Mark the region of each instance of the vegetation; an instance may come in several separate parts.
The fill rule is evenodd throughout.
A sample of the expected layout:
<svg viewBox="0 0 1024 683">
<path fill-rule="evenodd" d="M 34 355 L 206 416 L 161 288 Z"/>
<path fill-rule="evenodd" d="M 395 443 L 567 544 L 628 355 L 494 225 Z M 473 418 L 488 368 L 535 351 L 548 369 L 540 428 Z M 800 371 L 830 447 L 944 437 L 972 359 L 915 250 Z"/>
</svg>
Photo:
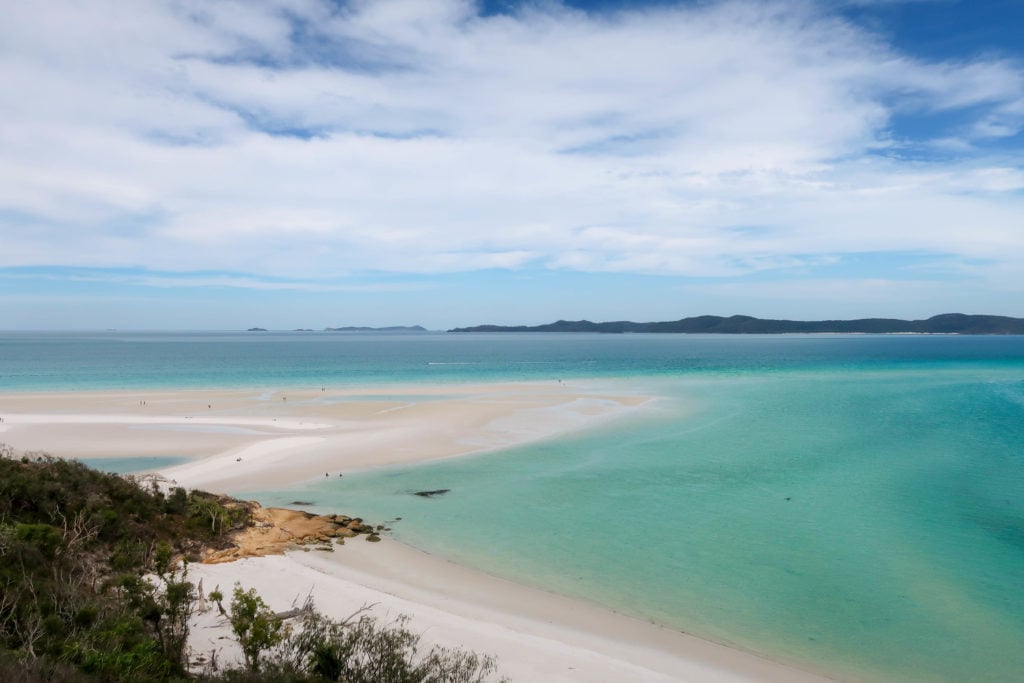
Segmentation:
<svg viewBox="0 0 1024 683">
<path fill-rule="evenodd" d="M 33 454 L 18 458 L 0 444 L 0 680 L 13 683 L 43 681 L 320 681 L 471 682 L 487 680 L 494 671 L 494 661 L 471 653 L 435 649 L 418 657 L 419 637 L 409 631 L 404 620 L 384 626 L 363 614 L 340 623 L 325 618 L 307 604 L 298 623 L 286 625 L 254 592 L 235 588 L 228 613 L 217 590 L 210 597 L 230 623 L 243 652 L 245 668 L 190 673 L 187 656 L 189 620 L 197 603 L 196 589 L 188 579 L 187 565 L 206 547 L 225 547 L 229 533 L 250 523 L 250 509 L 241 501 L 178 488 L 166 493 L 128 478 L 97 472 L 79 463 Z"/>
<path fill-rule="evenodd" d="M 392 623 L 385 625 L 361 612 L 340 622 L 326 618 L 308 605 L 298 629 L 284 638 L 266 672 L 282 679 L 309 681 L 343 681 L 347 683 L 407 682 L 412 683 L 475 683 L 489 680 L 496 671 L 495 659 L 460 650 L 433 648 L 423 656 L 419 656 L 420 636 L 409 630 L 407 617 L 402 616 Z"/>
<path fill-rule="evenodd" d="M 8 450 L 0 460 L 0 649 L 3 659 L 20 661 L 39 678 L 51 670 L 61 680 L 65 666 L 102 680 L 171 680 L 184 677 L 188 620 L 196 598 L 186 575 L 171 571 L 178 557 L 194 556 L 203 546 L 225 544 L 228 530 L 246 524 L 249 512 L 244 506 L 204 493 L 175 489 L 167 496 L 154 487 L 147 491 L 131 480 L 91 470 L 80 463 L 41 456 L 12 457 Z"/>
<path fill-rule="evenodd" d="M 268 649 L 280 643 L 284 636 L 283 623 L 253 590 L 243 591 L 240 586 L 236 586 L 231 604 L 230 624 L 242 650 L 246 666 L 251 671 L 258 671 L 260 655 Z"/>
</svg>

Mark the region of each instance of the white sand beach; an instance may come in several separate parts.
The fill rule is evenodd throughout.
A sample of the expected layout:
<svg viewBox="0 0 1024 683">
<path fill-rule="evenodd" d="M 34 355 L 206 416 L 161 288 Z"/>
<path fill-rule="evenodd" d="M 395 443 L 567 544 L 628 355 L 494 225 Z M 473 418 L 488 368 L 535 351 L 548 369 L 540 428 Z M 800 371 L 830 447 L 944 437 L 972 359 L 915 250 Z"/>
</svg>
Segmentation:
<svg viewBox="0 0 1024 683">
<path fill-rule="evenodd" d="M 626 616 L 589 604 L 517 584 L 448 562 L 386 538 L 379 543 L 368 543 L 360 536 L 329 552 L 293 550 L 284 555 L 242 559 L 232 563 L 191 566 L 190 577 L 202 579 L 205 591 L 218 587 L 227 595 L 236 581 L 246 588 L 254 588 L 276 612 L 300 606 L 310 594 L 319 610 L 336 618 L 345 618 L 365 606 L 373 606 L 370 613 L 386 621 L 405 614 L 411 617 L 410 629 L 423 635 L 424 645 L 458 646 L 496 656 L 500 673 L 517 682 L 655 682 L 736 683 L 745 682 L 812 683 L 830 679 Z M 239 657 L 225 620 L 213 609 L 198 618 L 191 643 L 194 652 L 207 655 L 214 651 L 221 662 Z"/>
<path fill-rule="evenodd" d="M 181 486 L 234 493 L 285 486 L 319 476 L 476 453 L 547 438 L 621 415 L 651 400 L 643 395 L 615 395 L 554 382 L 546 383 L 388 387 L 353 389 L 115 392 L 71 392 L 56 394 L 0 394 L 0 440 L 21 451 L 42 451 L 66 457 L 99 457 L 184 456 L 191 460 L 162 473 Z"/>
<path fill-rule="evenodd" d="M 626 415 L 652 400 L 641 394 L 603 392 L 594 386 L 553 383 L 271 391 L 70 392 L 59 394 L 0 394 L 0 441 L 22 451 L 42 451 L 65 457 L 187 456 L 190 460 L 160 474 L 182 486 L 239 494 L 249 490 L 275 488 L 329 474 L 477 453 L 550 437 Z M 249 558 L 225 564 L 190 566 L 190 575 L 209 591 L 217 585 L 227 593 L 236 582 L 256 589 L 274 609 L 284 611 L 311 594 L 319 610 L 341 619 L 368 604 L 379 617 L 406 615 L 427 644 L 458 646 L 497 656 L 500 672 L 515 681 L 821 681 L 830 679 L 612 612 L 604 608 L 526 587 L 448 562 L 389 539 L 369 544 L 360 536 L 336 547 L 334 552 L 294 550 L 283 556 Z M 234 657 L 226 625 L 213 609 L 198 617 L 191 644 L 195 653 L 219 652 L 220 661 Z"/>
</svg>

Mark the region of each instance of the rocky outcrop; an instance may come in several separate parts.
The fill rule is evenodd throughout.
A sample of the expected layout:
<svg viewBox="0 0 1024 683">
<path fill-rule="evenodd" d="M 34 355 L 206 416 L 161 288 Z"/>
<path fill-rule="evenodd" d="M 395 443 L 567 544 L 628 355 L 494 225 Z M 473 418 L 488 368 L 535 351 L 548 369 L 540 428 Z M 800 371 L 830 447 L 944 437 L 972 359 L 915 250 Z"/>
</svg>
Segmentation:
<svg viewBox="0 0 1024 683">
<path fill-rule="evenodd" d="M 334 543 L 343 543 L 345 538 L 353 538 L 359 535 L 376 536 L 375 540 L 380 540 L 376 529 L 359 518 L 353 518 L 343 515 L 317 515 L 304 511 L 281 508 L 264 508 L 252 502 L 252 524 L 234 533 L 231 538 L 232 546 L 222 549 L 208 549 L 200 560 L 205 564 L 230 562 L 240 558 L 284 553 L 286 549 L 304 546 L 329 547 Z"/>
</svg>

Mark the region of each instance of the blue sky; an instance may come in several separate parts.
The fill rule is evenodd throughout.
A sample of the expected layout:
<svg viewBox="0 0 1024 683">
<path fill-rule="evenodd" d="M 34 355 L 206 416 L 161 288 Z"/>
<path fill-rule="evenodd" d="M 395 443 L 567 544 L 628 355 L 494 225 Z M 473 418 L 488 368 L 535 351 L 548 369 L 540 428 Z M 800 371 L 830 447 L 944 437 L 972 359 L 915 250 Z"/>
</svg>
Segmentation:
<svg viewBox="0 0 1024 683">
<path fill-rule="evenodd" d="M 1024 5 L 1017 0 L 556 1 L 380 0 L 163 0 L 0 2 L 0 326 L 5 329 L 224 329 L 416 324 L 437 328 L 479 323 L 539 323 L 561 318 L 664 320 L 704 314 L 797 318 L 888 316 L 919 318 L 950 311 L 1024 315 Z"/>
</svg>

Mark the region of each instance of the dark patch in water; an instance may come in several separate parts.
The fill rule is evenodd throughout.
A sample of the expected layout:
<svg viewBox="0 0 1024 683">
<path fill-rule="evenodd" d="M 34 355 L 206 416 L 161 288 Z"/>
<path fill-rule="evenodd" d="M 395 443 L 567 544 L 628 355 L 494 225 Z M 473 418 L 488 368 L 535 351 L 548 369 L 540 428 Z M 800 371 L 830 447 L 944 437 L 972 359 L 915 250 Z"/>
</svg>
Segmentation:
<svg viewBox="0 0 1024 683">
<path fill-rule="evenodd" d="M 419 491 L 414 493 L 413 495 L 428 498 L 443 495 L 451 491 L 449 489 L 436 489 L 438 490 Z"/>
</svg>

